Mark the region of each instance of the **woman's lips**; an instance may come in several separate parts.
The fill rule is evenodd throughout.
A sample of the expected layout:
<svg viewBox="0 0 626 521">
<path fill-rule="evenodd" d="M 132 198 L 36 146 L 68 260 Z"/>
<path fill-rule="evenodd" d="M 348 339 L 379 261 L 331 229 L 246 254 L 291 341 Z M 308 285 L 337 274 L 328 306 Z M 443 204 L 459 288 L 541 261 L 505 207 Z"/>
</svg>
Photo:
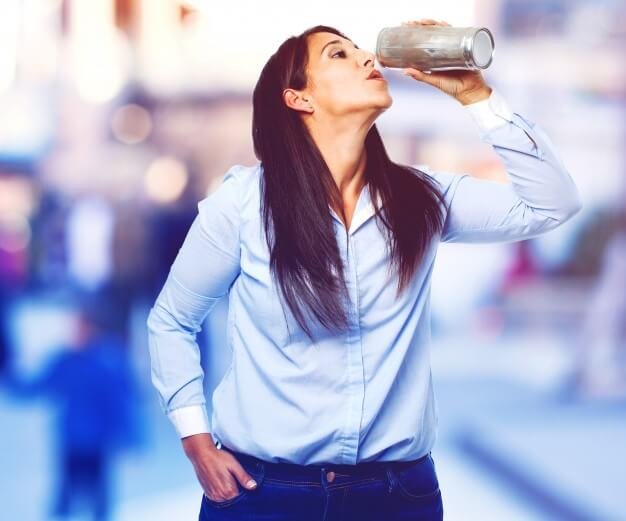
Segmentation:
<svg viewBox="0 0 626 521">
<path fill-rule="evenodd" d="M 381 73 L 377 69 L 373 69 L 367 79 L 383 79 L 384 81 L 384 78 Z"/>
</svg>

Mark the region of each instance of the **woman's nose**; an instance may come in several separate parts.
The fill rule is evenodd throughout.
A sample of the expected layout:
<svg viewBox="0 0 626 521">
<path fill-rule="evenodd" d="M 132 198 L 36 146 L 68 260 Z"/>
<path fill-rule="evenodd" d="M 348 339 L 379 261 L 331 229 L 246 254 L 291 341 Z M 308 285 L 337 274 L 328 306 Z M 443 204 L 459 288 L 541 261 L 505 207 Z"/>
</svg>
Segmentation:
<svg viewBox="0 0 626 521">
<path fill-rule="evenodd" d="M 374 65 L 375 61 L 375 56 L 372 52 L 364 51 L 364 57 L 362 58 L 364 66 L 365 66 L 369 65 L 370 60 Z"/>
</svg>

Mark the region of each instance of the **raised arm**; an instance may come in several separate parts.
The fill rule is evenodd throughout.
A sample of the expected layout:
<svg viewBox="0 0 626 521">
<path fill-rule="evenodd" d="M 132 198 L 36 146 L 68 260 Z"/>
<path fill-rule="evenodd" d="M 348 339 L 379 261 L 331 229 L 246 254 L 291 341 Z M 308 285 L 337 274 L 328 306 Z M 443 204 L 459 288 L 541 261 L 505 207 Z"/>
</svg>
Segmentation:
<svg viewBox="0 0 626 521">
<path fill-rule="evenodd" d="M 499 93 L 487 85 L 480 70 L 461 70 L 426 73 L 410 67 L 403 71 L 418 81 L 430 85 L 451 96 L 465 106 L 479 127 L 481 140 L 490 143 L 503 162 L 511 182 L 508 184 L 474 178 L 467 173 L 433 172 L 425 165 L 414 166 L 440 181 L 449 207 L 441 238 L 441 242 L 503 242 L 530 238 L 555 228 L 575 215 L 583 206 L 577 188 L 562 162 L 553 144 L 541 127 L 511 110 Z M 411 25 L 431 25 L 450 26 L 449 22 L 424 19 L 407 23 Z"/>
<path fill-rule="evenodd" d="M 205 406 L 206 400 L 203 390 L 203 372 L 200 362 L 200 352 L 196 337 L 204 320 L 217 301 L 226 294 L 239 273 L 240 263 L 239 222 L 240 185 L 237 165 L 229 169 L 218 189 L 198 203 L 198 212 L 171 267 L 167 278 L 150 312 L 147 320 L 151 369 L 151 379 L 158 392 L 162 409 L 174 425 L 181 438 L 200 433 L 209 433 L 211 429 Z"/>
<path fill-rule="evenodd" d="M 414 165 L 441 183 L 449 207 L 441 237 L 441 242 L 504 242 L 526 239 L 539 235 L 555 228 L 569 219 L 581 209 L 582 203 L 577 187 L 562 162 L 554 145 L 541 127 L 511 110 L 500 94 L 493 89 L 488 99 L 465 105 L 478 127 L 481 140 L 490 144 L 502 160 L 511 182 L 505 183 L 475 178 L 467 173 L 435 172 L 426 165 Z"/>
</svg>

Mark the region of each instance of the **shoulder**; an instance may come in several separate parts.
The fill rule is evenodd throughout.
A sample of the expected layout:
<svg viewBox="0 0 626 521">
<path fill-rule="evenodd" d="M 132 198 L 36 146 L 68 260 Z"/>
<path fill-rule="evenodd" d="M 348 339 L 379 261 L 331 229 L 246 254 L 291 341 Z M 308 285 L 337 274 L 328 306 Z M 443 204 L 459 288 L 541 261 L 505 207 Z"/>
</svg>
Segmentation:
<svg viewBox="0 0 626 521">
<path fill-rule="evenodd" d="M 251 165 L 236 164 L 228 168 L 216 188 L 212 191 L 198 203 L 198 208 L 201 213 L 213 208 L 222 208 L 223 210 L 240 211 L 249 199 L 251 194 L 258 184 L 258 180 L 260 176 L 261 167 L 259 163 Z"/>
<path fill-rule="evenodd" d="M 233 190 L 236 189 L 243 193 L 247 189 L 248 189 L 258 181 L 262 171 L 262 167 L 260 163 L 256 163 L 251 165 L 234 164 L 226 171 L 218 188 L 225 184 L 231 185 Z"/>
<path fill-rule="evenodd" d="M 244 187 L 256 180 L 260 177 L 262 170 L 262 166 L 260 162 L 249 165 L 235 164 L 227 170 L 224 176 L 224 180 L 231 177 L 235 178 Z"/>
</svg>

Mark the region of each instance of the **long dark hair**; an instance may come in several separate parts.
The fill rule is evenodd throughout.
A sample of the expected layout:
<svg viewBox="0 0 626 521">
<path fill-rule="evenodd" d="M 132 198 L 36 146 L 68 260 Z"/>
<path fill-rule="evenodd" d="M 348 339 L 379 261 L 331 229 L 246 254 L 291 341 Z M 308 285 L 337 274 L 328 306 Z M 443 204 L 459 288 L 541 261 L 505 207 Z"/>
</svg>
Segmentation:
<svg viewBox="0 0 626 521">
<path fill-rule="evenodd" d="M 298 323 L 312 340 L 312 336 L 305 312 L 329 330 L 344 330 L 348 324 L 345 305 L 349 298 L 345 282 L 342 262 L 328 205 L 339 208 L 343 206 L 341 195 L 328 167 L 299 114 L 284 103 L 282 93 L 285 88 L 302 89 L 307 85 L 306 69 L 308 58 L 307 36 L 317 32 L 329 32 L 348 38 L 335 28 L 318 25 L 284 41 L 263 67 L 253 93 L 252 134 L 255 154 L 264 168 L 261 180 L 263 221 L 270 255 L 270 271 L 278 282 L 283 296 Z M 392 265 L 398 275 L 397 296 L 408 284 L 416 271 L 432 237 L 443 228 L 444 215 L 439 203 L 444 203 L 444 198 L 431 178 L 415 168 L 394 163 L 388 156 L 376 126 L 372 124 L 365 141 L 367 161 L 364 174 L 369 187 L 377 219 L 383 224 Z M 384 212 L 377 206 L 377 196 L 381 197 Z"/>
</svg>

